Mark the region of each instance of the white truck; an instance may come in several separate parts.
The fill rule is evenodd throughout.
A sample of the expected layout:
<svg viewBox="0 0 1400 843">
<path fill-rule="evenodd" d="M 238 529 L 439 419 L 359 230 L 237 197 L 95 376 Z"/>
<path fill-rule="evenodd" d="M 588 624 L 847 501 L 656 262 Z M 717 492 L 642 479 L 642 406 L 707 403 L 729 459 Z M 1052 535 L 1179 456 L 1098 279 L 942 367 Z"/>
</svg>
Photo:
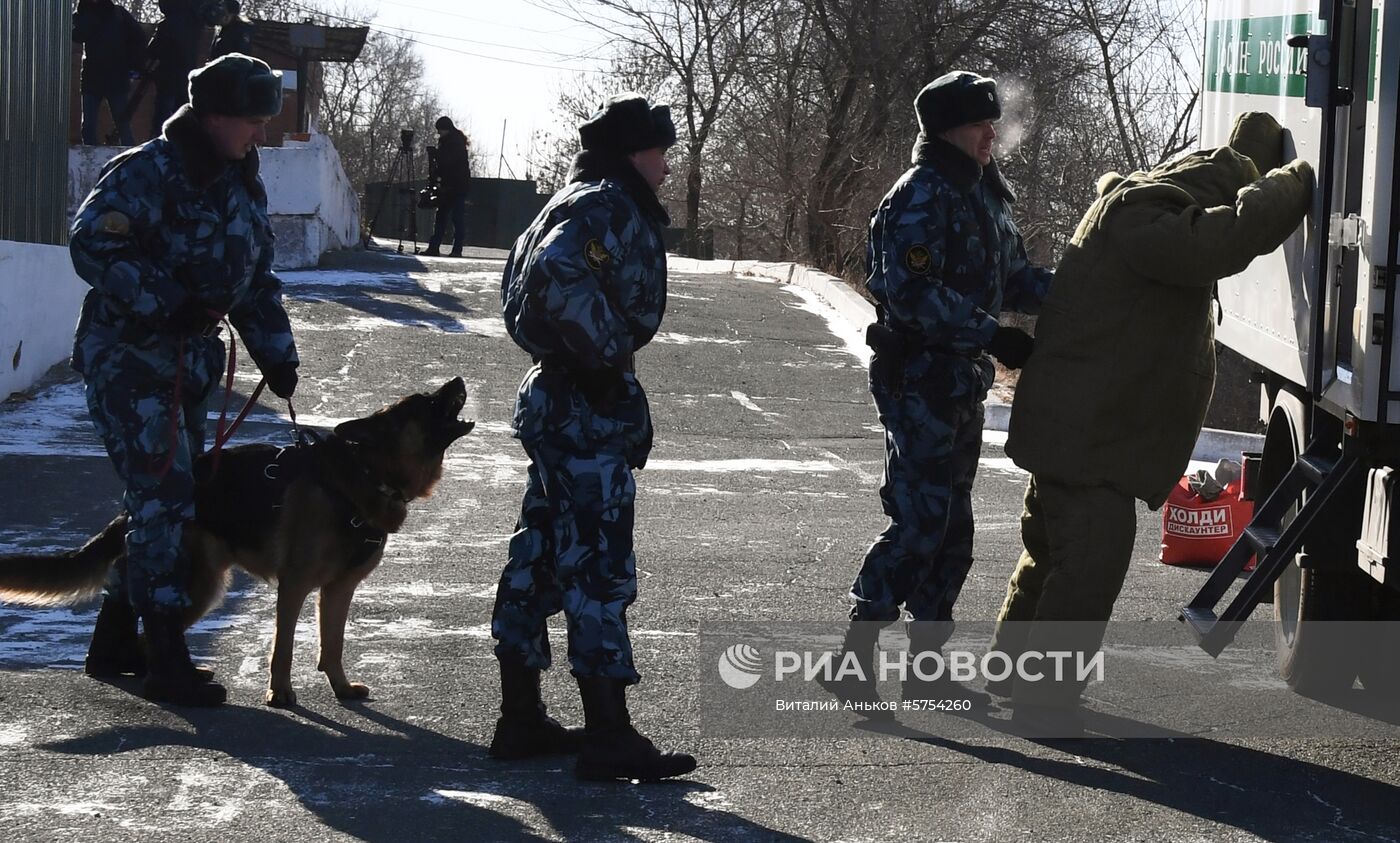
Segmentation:
<svg viewBox="0 0 1400 843">
<path fill-rule="evenodd" d="M 1366 691 L 1400 696 L 1400 473 L 1400 316 L 1397 312 L 1400 259 L 1400 109 L 1400 0 L 1207 0 L 1201 147 L 1224 145 L 1236 114 L 1247 111 L 1270 111 L 1287 130 L 1285 156 L 1309 159 L 1318 177 L 1310 218 L 1292 239 L 1218 287 L 1221 315 L 1216 338 L 1257 367 L 1266 436 L 1259 467 L 1254 520 L 1181 616 L 1206 651 L 1218 656 L 1258 604 L 1272 600 L 1280 672 L 1293 688 L 1310 693 L 1351 689 L 1358 677 Z M 1256 553 L 1260 564 L 1241 584 L 1247 561 Z"/>
</svg>

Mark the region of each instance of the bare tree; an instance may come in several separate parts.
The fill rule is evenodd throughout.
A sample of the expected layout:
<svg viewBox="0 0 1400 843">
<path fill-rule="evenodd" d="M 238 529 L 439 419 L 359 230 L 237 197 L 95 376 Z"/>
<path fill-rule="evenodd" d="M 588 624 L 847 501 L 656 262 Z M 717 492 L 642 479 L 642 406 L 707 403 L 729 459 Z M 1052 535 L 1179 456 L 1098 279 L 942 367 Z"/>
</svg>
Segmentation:
<svg viewBox="0 0 1400 843">
<path fill-rule="evenodd" d="M 1188 4 L 1163 5 L 1160 0 L 1071 0 L 1066 11 L 1080 26 L 1093 48 L 1124 166 L 1129 169 L 1145 169 L 1193 146 L 1196 138 L 1190 131 L 1200 90 L 1182 55 L 1193 47 L 1199 7 Z"/>
<path fill-rule="evenodd" d="M 696 254 L 705 168 L 705 147 L 733 97 L 733 87 L 748 60 L 755 33 L 762 27 L 773 4 L 764 0 L 554 0 L 551 7 L 575 20 L 606 31 L 632 55 L 645 57 L 651 64 L 664 71 L 679 100 L 685 158 L 686 248 Z"/>
<path fill-rule="evenodd" d="M 412 129 L 418 141 L 434 138 L 433 123 L 442 111 L 435 93 L 423 86 L 423 62 L 413 43 L 379 32 L 372 32 L 360 57 L 355 62 L 326 64 L 323 71 L 319 129 L 334 142 L 353 185 L 360 191 L 367 182 L 387 180 L 400 148 L 400 131 Z M 401 171 L 392 175 L 399 180 L 406 180 L 410 174 Z M 425 168 L 415 175 L 425 176 Z"/>
</svg>

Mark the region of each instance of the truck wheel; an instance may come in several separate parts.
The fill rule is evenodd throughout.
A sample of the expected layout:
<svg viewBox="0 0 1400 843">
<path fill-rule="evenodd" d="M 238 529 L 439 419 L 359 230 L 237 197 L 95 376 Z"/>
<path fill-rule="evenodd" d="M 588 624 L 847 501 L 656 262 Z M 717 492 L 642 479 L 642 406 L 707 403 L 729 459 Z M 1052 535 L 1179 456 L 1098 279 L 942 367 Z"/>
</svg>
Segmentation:
<svg viewBox="0 0 1400 843">
<path fill-rule="evenodd" d="M 1342 633 L 1331 621 L 1358 619 L 1357 583 L 1361 572 L 1330 569 L 1300 568 L 1296 559 L 1275 583 L 1274 596 L 1275 641 L 1278 671 L 1291 688 L 1307 695 L 1324 695 L 1352 688 L 1358 668 L 1355 649 L 1346 646 Z M 1305 409 L 1302 400 L 1280 389 L 1267 428 L 1260 470 L 1260 501 L 1264 501 L 1295 462 L 1306 441 L 1304 434 Z M 1345 554 L 1346 541 L 1340 540 L 1321 547 L 1314 543 L 1305 548 L 1303 554 Z M 1283 522 L 1286 527 L 1298 509 L 1296 505 Z"/>
<path fill-rule="evenodd" d="M 1371 580 L 1369 586 L 1374 598 L 1374 622 L 1368 627 L 1374 631 L 1373 640 L 1368 642 L 1359 665 L 1359 679 L 1368 693 L 1386 700 L 1400 700 L 1400 592 Z"/>
<path fill-rule="evenodd" d="M 1324 696 L 1350 690 L 1361 666 L 1364 654 L 1346 634 L 1356 630 L 1357 610 L 1362 603 L 1365 584 L 1349 571 L 1324 571 L 1291 565 L 1275 585 L 1275 638 L 1278 668 L 1281 676 L 1294 691 L 1311 696 Z"/>
</svg>

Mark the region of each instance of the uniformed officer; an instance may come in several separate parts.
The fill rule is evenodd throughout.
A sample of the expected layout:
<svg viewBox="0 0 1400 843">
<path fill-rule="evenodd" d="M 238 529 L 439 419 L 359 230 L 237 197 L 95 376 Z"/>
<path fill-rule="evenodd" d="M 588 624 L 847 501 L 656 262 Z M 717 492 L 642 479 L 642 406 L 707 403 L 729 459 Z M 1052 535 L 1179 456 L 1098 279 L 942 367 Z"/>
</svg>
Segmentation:
<svg viewBox="0 0 1400 843">
<path fill-rule="evenodd" d="M 922 88 L 914 103 L 920 130 L 913 151 L 913 167 L 902 175 L 871 216 L 867 256 L 867 287 L 877 303 L 877 320 L 866 337 L 873 350 L 870 385 L 886 438 L 886 468 L 879 496 L 890 523 L 870 547 L 852 586 L 851 624 L 844 646 L 870 668 L 879 629 L 909 611 L 912 652 L 940 649 L 950 633 L 953 606 L 972 563 L 973 519 L 971 492 L 981 444 L 984 399 L 995 375 L 989 353 L 1011 369 L 1026 363 L 1033 341 L 1023 330 L 998 324 L 1003 308 L 1034 314 L 1048 287 L 1051 274 L 1028 263 L 1020 234 L 1009 214 L 1015 195 L 998 171 L 991 152 L 1001 108 L 994 80 L 966 72 L 951 72 Z M 855 694 L 868 697 L 874 687 L 864 683 Z"/>
<path fill-rule="evenodd" d="M 666 304 L 666 262 L 662 233 L 670 218 L 655 194 L 669 171 L 664 153 L 677 140 L 669 109 L 628 93 L 610 99 L 578 129 L 582 150 L 574 161 L 567 186 L 556 194 L 514 245 L 503 277 L 502 301 L 507 332 L 535 361 L 519 389 L 512 426 L 530 461 L 522 511 L 499 585 L 492 622 L 502 681 L 502 708 L 490 752 L 499 759 L 578 750 L 576 773 L 581 779 L 658 779 L 689 773 L 697 764 L 691 755 L 660 752 L 631 726 L 624 689 L 638 681 L 625 615 L 637 592 L 633 531 L 635 490 L 633 470 L 644 465 L 651 447 L 652 427 L 646 396 L 633 370 L 633 357 L 658 331 Z M 552 663 L 545 620 L 562 609 L 567 619 L 569 661 L 581 693 L 586 723 L 582 737 L 548 717 L 540 697 L 540 673 Z"/>
<path fill-rule="evenodd" d="M 125 591 L 116 583 L 104 599 L 86 668 L 91 675 L 145 671 L 144 693 L 151 699 L 185 705 L 217 705 L 225 699 L 225 689 L 193 666 L 184 639 L 186 611 L 192 607 L 185 576 L 189 560 L 182 546 L 182 524 L 194 516 L 193 458 L 203 451 L 206 401 L 223 371 L 226 351 L 217 326 L 226 314 L 276 395 L 290 399 L 296 387 L 298 358 L 277 278 L 272 271 L 273 239 L 256 146 L 265 140 L 265 125 L 282 107 L 281 76 L 259 60 L 233 53 L 189 73 L 189 101 L 165 124 L 163 135 L 112 159 L 79 209 L 71 229 L 70 247 L 75 270 L 90 286 L 76 332 L 72 366 L 84 376 L 90 415 L 126 488 L 124 502 L 129 518 Z M 137 647 L 134 606 L 147 635 L 144 658 Z"/>
</svg>

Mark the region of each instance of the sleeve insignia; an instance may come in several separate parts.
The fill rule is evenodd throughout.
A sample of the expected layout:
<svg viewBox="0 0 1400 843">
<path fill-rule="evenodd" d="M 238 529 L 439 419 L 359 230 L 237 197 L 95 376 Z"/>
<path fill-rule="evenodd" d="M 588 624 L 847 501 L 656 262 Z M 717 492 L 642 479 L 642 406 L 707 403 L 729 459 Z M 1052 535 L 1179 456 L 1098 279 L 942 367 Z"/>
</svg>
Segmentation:
<svg viewBox="0 0 1400 843">
<path fill-rule="evenodd" d="M 917 275 L 929 275 L 932 268 L 932 257 L 928 248 L 923 245 L 914 245 L 907 250 L 904 257 L 904 263 L 907 270 L 911 273 Z"/>
<path fill-rule="evenodd" d="M 117 236 L 125 236 L 130 233 L 131 227 L 129 217 L 117 211 L 109 211 L 101 216 L 97 222 L 97 228 L 100 233 Z"/>
<path fill-rule="evenodd" d="M 598 239 L 591 239 L 584 245 L 584 257 L 589 267 L 595 271 L 599 271 L 611 261 L 611 255 Z"/>
</svg>

